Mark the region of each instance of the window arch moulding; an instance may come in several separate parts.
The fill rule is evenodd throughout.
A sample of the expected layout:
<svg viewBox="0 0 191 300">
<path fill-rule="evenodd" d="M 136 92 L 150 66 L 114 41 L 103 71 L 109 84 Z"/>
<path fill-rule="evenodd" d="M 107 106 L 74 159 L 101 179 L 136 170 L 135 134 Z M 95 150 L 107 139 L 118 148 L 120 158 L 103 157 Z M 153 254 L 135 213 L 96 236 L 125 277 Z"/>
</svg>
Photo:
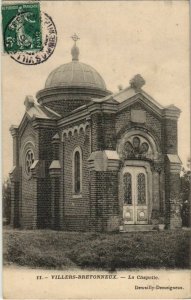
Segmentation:
<svg viewBox="0 0 191 300">
<path fill-rule="evenodd" d="M 72 188 L 73 198 L 81 198 L 82 196 L 82 151 L 80 147 L 78 146 L 73 150 L 72 161 Z"/>
<path fill-rule="evenodd" d="M 119 153 L 120 159 L 124 160 L 129 159 L 147 159 L 155 161 L 157 161 L 161 160 L 161 153 L 159 145 L 157 144 L 155 140 L 151 135 L 140 130 L 132 130 L 130 131 L 125 133 L 119 141 L 118 140 L 117 147 L 117 152 Z"/>
</svg>

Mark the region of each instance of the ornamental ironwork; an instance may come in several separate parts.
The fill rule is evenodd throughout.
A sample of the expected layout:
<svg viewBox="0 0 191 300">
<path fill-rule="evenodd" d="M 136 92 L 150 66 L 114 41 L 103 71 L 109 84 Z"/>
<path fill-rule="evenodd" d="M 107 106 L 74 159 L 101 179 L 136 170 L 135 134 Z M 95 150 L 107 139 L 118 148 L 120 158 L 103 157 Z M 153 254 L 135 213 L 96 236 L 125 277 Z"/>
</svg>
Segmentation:
<svg viewBox="0 0 191 300">
<path fill-rule="evenodd" d="M 31 165 L 33 164 L 34 160 L 34 154 L 32 150 L 30 149 L 26 152 L 25 161 L 25 171 L 28 176 L 30 175 L 31 171 Z"/>
<path fill-rule="evenodd" d="M 127 204 L 132 204 L 132 177 L 130 173 L 125 173 L 123 178 L 124 194 L 124 203 Z"/>
<path fill-rule="evenodd" d="M 145 174 L 143 173 L 139 173 L 137 177 L 137 187 L 138 195 L 137 199 L 138 205 L 146 204 L 146 183 Z"/>
</svg>

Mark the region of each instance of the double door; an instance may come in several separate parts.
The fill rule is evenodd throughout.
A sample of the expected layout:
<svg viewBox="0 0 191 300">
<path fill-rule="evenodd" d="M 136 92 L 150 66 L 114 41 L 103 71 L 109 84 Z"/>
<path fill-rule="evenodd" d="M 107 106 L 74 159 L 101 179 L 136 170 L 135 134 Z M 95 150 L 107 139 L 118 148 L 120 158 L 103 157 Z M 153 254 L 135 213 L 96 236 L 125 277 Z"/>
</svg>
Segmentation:
<svg viewBox="0 0 191 300">
<path fill-rule="evenodd" d="M 148 224 L 148 178 L 145 167 L 137 167 L 139 166 L 134 167 L 126 166 L 123 171 L 123 192 L 124 190 L 123 199 L 123 218 L 124 224 Z"/>
</svg>

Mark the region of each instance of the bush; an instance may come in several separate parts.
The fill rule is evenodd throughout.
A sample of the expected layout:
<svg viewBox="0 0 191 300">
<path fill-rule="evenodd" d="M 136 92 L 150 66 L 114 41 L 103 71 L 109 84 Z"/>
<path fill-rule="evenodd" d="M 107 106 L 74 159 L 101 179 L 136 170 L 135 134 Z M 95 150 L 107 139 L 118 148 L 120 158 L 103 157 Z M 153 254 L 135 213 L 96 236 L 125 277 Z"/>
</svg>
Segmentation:
<svg viewBox="0 0 191 300">
<path fill-rule="evenodd" d="M 11 184 L 9 179 L 8 179 L 3 182 L 2 192 L 3 208 L 3 225 L 7 225 L 10 224 L 11 214 Z"/>
<path fill-rule="evenodd" d="M 20 265 L 27 265 L 34 268 L 38 267 L 59 269 L 75 267 L 104 269 L 113 271 L 117 269 L 140 268 L 189 268 L 189 244 L 190 232 L 181 230 L 177 231 L 151 232 L 139 232 L 123 234 L 103 234 L 59 232 L 46 230 L 42 231 L 17 231 L 14 233 L 6 232 L 6 243 L 5 258 L 7 262 L 11 262 Z"/>
<path fill-rule="evenodd" d="M 182 221 L 182 225 L 186 227 L 187 227 L 191 226 L 190 220 L 191 216 L 190 213 L 191 213 L 190 209 L 191 201 L 191 171 L 187 171 L 183 169 L 183 175 L 181 178 L 181 190 L 182 206 L 181 213 Z"/>
</svg>

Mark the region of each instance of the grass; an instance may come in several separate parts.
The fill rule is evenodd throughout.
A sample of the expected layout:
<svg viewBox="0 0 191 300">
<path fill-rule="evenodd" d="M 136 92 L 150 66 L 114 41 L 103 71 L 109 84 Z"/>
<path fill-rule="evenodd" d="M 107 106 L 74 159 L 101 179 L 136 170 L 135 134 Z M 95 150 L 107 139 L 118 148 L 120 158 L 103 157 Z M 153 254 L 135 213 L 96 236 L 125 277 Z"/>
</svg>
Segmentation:
<svg viewBox="0 0 191 300">
<path fill-rule="evenodd" d="M 122 234 L 96 233 L 64 232 L 47 230 L 31 231 L 5 230 L 4 235 L 4 263 L 15 263 L 20 266 L 41 267 L 51 269 L 66 269 L 78 267 L 83 268 L 89 268 L 110 270 L 134 268 L 189 268 L 190 264 L 190 231 L 185 231 L 181 230 L 175 231 L 151 232 L 139 232 Z"/>
</svg>

